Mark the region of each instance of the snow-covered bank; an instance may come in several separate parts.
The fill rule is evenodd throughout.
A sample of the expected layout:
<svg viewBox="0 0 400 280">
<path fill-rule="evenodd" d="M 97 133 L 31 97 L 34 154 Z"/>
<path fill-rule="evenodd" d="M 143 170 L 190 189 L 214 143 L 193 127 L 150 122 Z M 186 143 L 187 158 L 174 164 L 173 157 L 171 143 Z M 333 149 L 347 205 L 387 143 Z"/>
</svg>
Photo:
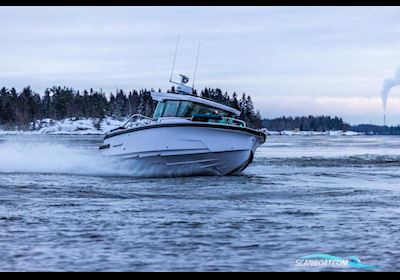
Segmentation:
<svg viewBox="0 0 400 280">
<path fill-rule="evenodd" d="M 362 135 L 362 133 L 351 131 L 344 131 L 340 130 L 336 131 L 303 131 L 293 130 L 275 131 L 270 131 L 265 129 L 261 129 L 268 134 L 266 135 L 276 135 L 297 136 L 314 136 L 318 135 L 337 136 L 351 136 Z"/>
<path fill-rule="evenodd" d="M 104 134 L 110 130 L 121 126 L 126 122 L 127 118 L 117 118 L 107 117 L 101 120 L 97 118 L 67 118 L 62 120 L 46 119 L 39 120 L 31 123 L 29 130 L 2 130 L 0 126 L 0 134 L 63 134 L 86 135 L 99 135 Z M 279 132 L 280 131 L 269 131 L 265 129 L 261 129 L 269 135 L 306 136 L 324 135 L 333 136 L 351 136 L 360 135 L 360 133 L 349 131 L 344 132 L 342 131 L 327 131 L 323 132 L 313 131 L 300 131 L 296 130 L 292 131 L 287 130 Z"/>
<path fill-rule="evenodd" d="M 98 135 L 104 134 L 108 131 L 112 129 L 116 128 L 122 125 L 126 122 L 127 118 L 115 118 L 107 117 L 100 121 L 98 118 L 67 118 L 62 120 L 46 119 L 38 120 L 32 123 L 29 130 L 0 130 L 0 134 L 65 134 L 88 135 Z"/>
</svg>

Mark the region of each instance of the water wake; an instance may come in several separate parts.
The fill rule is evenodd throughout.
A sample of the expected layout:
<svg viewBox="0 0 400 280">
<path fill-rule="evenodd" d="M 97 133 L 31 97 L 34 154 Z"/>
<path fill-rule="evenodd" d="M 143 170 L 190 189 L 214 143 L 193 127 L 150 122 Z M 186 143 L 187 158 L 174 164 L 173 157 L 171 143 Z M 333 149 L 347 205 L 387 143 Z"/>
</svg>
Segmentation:
<svg viewBox="0 0 400 280">
<path fill-rule="evenodd" d="M 7 141 L 0 144 L 0 173 L 32 173 L 55 174 L 65 174 L 95 176 L 122 176 L 145 177 L 174 177 L 189 176 L 194 173 L 193 166 L 183 167 L 165 168 L 165 165 L 161 164 L 148 163 L 141 161 L 129 159 L 125 160 L 119 158 L 115 158 L 103 156 L 96 146 L 91 148 L 77 147 L 73 147 L 58 143 L 50 142 L 31 142 Z"/>
<path fill-rule="evenodd" d="M 0 144 L 0 173 L 44 173 L 67 174 L 83 175 L 106 176 L 146 176 L 148 171 L 143 169 L 140 165 L 131 162 L 123 161 L 105 157 L 96 149 L 80 148 L 74 148 L 52 142 L 45 143 L 31 142 L 14 142 L 8 141 Z"/>
</svg>

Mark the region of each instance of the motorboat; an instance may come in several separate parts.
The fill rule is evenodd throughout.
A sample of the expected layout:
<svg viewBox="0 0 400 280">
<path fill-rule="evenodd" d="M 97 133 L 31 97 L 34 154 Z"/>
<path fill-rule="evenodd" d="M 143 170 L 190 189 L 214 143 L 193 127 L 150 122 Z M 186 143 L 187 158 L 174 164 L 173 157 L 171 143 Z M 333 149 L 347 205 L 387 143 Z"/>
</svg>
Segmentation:
<svg viewBox="0 0 400 280">
<path fill-rule="evenodd" d="M 151 96 L 157 103 L 153 116 L 149 117 L 138 114 L 132 115 L 124 125 L 110 131 L 105 135 L 103 144 L 99 148 L 104 155 L 118 158 L 122 160 L 132 160 L 146 170 L 159 170 L 161 174 L 172 176 L 215 175 L 232 175 L 237 174 L 244 170 L 252 161 L 257 148 L 265 142 L 266 134 L 259 130 L 247 127 L 245 122 L 237 118 L 240 114 L 239 110 L 193 94 L 192 88 L 186 85 L 188 77 L 181 74 L 181 81 L 174 92 L 151 92 Z"/>
</svg>

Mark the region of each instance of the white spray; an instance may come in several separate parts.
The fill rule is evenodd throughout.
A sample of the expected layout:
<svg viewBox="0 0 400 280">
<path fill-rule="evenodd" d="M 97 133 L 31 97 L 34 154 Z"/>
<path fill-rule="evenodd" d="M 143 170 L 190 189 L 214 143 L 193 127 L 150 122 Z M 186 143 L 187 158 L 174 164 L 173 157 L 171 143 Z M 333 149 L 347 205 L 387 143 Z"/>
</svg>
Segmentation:
<svg viewBox="0 0 400 280">
<path fill-rule="evenodd" d="M 381 93 L 383 105 L 384 115 L 384 125 L 386 125 L 386 110 L 387 102 L 390 90 L 394 87 L 400 85 L 400 66 L 395 73 L 395 75 L 394 77 L 385 79 L 383 83 L 383 87 Z"/>
<path fill-rule="evenodd" d="M 150 168 L 138 161 L 131 160 L 123 161 L 119 159 L 109 157 L 105 157 L 98 151 L 97 147 L 93 149 L 81 147 L 74 147 L 52 142 L 24 141 L 13 140 L 15 141 L 8 141 L 0 142 L 0 178 L 2 173 L 31 173 L 54 174 L 86 175 L 89 176 L 112 176 L 147 177 L 165 177 L 184 176 L 192 173 L 192 170 L 183 168 L 175 168 L 172 170 L 165 169 L 164 166 L 152 165 Z"/>
<path fill-rule="evenodd" d="M 80 175 L 128 176 L 132 175 L 132 171 L 119 163 L 107 158 L 103 158 L 101 154 L 96 150 L 80 148 L 74 148 L 51 142 L 44 142 L 42 143 L 26 141 L 7 141 L 0 144 L 0 173 L 12 173 L 16 172 L 29 173 L 73 174 Z"/>
</svg>

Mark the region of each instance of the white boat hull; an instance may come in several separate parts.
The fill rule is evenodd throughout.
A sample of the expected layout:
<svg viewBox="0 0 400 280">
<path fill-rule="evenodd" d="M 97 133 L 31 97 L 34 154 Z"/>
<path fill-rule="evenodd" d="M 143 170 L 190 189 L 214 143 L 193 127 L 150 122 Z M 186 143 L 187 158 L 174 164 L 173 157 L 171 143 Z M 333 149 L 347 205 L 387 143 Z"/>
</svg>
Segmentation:
<svg viewBox="0 0 400 280">
<path fill-rule="evenodd" d="M 176 126 L 173 125 L 169 126 L 150 126 L 149 130 L 146 127 L 142 128 L 115 134 L 105 138 L 102 151 L 104 155 L 111 156 L 133 161 L 135 163 L 140 164 L 143 169 L 156 170 L 160 170 L 160 176 L 180 176 L 203 175 L 225 175 L 238 173 L 245 169 L 252 160 L 255 151 L 265 140 L 265 136 L 252 134 L 247 132 L 236 129 L 231 129 L 219 126 Z"/>
</svg>

